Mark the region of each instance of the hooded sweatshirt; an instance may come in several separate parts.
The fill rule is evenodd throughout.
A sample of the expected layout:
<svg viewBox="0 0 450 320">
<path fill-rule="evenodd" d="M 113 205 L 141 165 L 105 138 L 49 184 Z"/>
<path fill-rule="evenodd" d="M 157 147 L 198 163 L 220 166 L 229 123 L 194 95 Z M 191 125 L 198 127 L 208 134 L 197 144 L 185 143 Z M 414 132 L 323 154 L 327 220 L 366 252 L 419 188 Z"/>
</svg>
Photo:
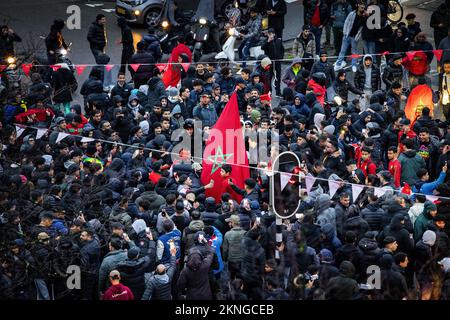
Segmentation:
<svg viewBox="0 0 450 320">
<path fill-rule="evenodd" d="M 134 296 L 132 292 L 128 287 L 123 285 L 119 283 L 119 284 L 111 286 L 104 294 L 102 299 L 105 300 L 117 300 L 115 301 L 122 300 L 134 300 Z"/>
</svg>

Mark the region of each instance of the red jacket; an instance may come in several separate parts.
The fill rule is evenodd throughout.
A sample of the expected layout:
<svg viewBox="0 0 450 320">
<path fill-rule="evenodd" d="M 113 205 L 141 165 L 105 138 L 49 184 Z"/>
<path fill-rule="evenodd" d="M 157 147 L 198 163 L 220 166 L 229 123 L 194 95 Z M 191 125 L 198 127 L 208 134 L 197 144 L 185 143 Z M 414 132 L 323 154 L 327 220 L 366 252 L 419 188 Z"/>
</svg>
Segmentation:
<svg viewBox="0 0 450 320">
<path fill-rule="evenodd" d="M 150 180 L 156 185 L 160 179 L 161 178 L 161 174 L 157 173 L 154 171 L 150 172 L 148 177 L 149 179 Z"/>
<path fill-rule="evenodd" d="M 134 300 L 134 296 L 132 292 L 128 287 L 123 285 L 119 283 L 120 284 L 114 285 L 112 286 L 107 289 L 104 294 L 102 300 L 117 300 L 115 301 L 122 300 Z"/>
<path fill-rule="evenodd" d="M 401 169 L 401 165 L 398 159 L 394 159 L 389 162 L 388 169 L 394 179 L 394 186 L 397 188 L 401 187 L 400 186 Z"/>
<path fill-rule="evenodd" d="M 372 161 L 370 158 L 365 161 L 362 161 L 362 158 L 360 158 L 357 163 L 357 168 L 361 169 L 366 177 L 370 174 L 376 174 L 376 166 Z"/>
<path fill-rule="evenodd" d="M 236 193 L 228 183 L 228 179 L 230 179 L 229 177 L 224 179 L 221 177 L 222 180 L 220 182 L 220 194 L 226 193 L 225 192 L 230 194 L 231 198 L 237 201 L 237 203 L 240 203 L 244 197 L 237 193 Z M 232 181 L 235 185 L 236 183 L 235 179 L 231 178 Z"/>
<path fill-rule="evenodd" d="M 47 109 L 30 109 L 26 112 L 18 114 L 15 118 L 18 123 L 23 123 L 27 122 L 27 117 L 35 114 L 38 122 L 45 122 L 49 117 L 49 119 L 53 118 L 54 114 L 54 112 L 49 108 L 45 108 Z M 47 110 L 49 113 L 49 115 L 47 115 Z"/>
<path fill-rule="evenodd" d="M 72 123 L 69 123 L 67 126 L 67 128 L 70 134 L 75 135 L 81 135 L 83 131 L 84 125 L 81 123 L 75 127 Z"/>
</svg>

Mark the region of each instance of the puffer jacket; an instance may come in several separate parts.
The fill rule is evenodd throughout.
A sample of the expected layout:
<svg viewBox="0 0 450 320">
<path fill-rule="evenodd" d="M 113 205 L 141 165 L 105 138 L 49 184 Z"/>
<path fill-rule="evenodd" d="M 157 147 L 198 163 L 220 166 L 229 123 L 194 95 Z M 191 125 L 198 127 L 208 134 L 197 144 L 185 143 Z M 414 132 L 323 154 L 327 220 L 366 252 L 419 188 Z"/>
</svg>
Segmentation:
<svg viewBox="0 0 450 320">
<path fill-rule="evenodd" d="M 147 46 L 145 50 L 147 52 L 152 55 L 155 61 L 159 61 L 162 56 L 161 45 L 160 47 L 160 42 L 157 36 L 148 34 L 150 35 L 144 35 L 143 40 L 146 42 Z"/>
<path fill-rule="evenodd" d="M 147 94 L 148 100 L 145 106 L 145 107 L 147 111 L 151 111 L 152 110 L 154 105 L 160 102 L 160 97 L 166 94 L 165 86 L 161 79 L 158 77 L 152 77 L 148 82 L 148 89 Z"/>
<path fill-rule="evenodd" d="M 403 77 L 404 69 L 402 65 L 396 66 L 392 60 L 385 68 L 382 77 L 382 79 L 385 84 L 387 89 L 389 89 L 394 81 L 398 81 L 398 82 L 402 83 Z"/>
<path fill-rule="evenodd" d="M 149 53 L 143 51 L 139 51 L 133 55 L 130 59 L 129 64 L 141 64 L 137 70 L 133 72 L 133 80 L 138 83 L 147 83 L 152 76 L 154 68 L 154 64 L 156 61 L 154 57 Z"/>
<path fill-rule="evenodd" d="M 160 274 L 153 273 L 155 274 L 145 273 L 145 284 L 146 288 L 142 296 L 142 300 L 172 300 L 171 287 L 171 282 L 176 269 L 176 260 L 175 256 L 171 256 L 170 265 L 165 274 L 160 275 Z"/>
<path fill-rule="evenodd" d="M 203 127 L 207 126 L 211 127 L 216 123 L 218 118 L 217 115 L 216 111 L 213 105 L 209 103 L 209 105 L 205 107 L 200 105 L 198 105 L 194 108 L 193 113 L 194 117 L 202 122 Z"/>
<path fill-rule="evenodd" d="M 302 58 L 309 57 L 314 57 L 314 56 L 316 52 L 316 44 L 314 35 L 311 32 L 306 39 L 301 36 L 303 35 L 299 34 L 294 40 L 293 45 L 293 49 L 292 49 L 294 57 L 298 57 Z"/>
<path fill-rule="evenodd" d="M 321 248 L 323 249 L 327 249 L 334 253 L 335 253 L 338 248 L 342 246 L 342 245 L 341 241 L 337 237 L 336 232 L 331 223 L 324 224 L 326 225 L 321 226 L 321 232 L 323 236 L 323 240 L 321 244 Z"/>
<path fill-rule="evenodd" d="M 138 259 L 128 259 L 122 262 L 117 265 L 117 270 L 120 271 L 122 284 L 123 284 L 130 288 L 134 295 L 136 300 L 140 300 L 145 290 L 145 273 L 151 272 L 151 262 L 150 258 L 146 256 Z"/>
<path fill-rule="evenodd" d="M 326 225 L 324 224 L 330 223 L 332 224 L 335 230 L 336 230 L 336 215 L 335 210 L 334 208 L 330 208 L 331 202 L 330 196 L 327 194 L 321 194 L 317 199 L 315 203 L 315 211 L 317 214 L 317 223 L 321 226 Z"/>
<path fill-rule="evenodd" d="M 367 267 L 371 265 L 377 264 L 381 250 L 378 245 L 378 242 L 374 238 L 375 233 L 371 231 L 366 233 L 366 234 L 358 243 L 358 247 L 362 253 L 361 260 L 361 270 L 367 270 Z"/>
<path fill-rule="evenodd" d="M 385 237 L 390 236 L 394 237 L 396 239 L 398 246 L 398 252 L 403 252 L 408 254 L 412 253 L 414 245 L 413 241 L 410 236 L 408 231 L 406 230 L 404 225 L 400 221 L 404 218 L 403 214 L 397 214 L 393 217 L 389 226 L 385 227 L 381 234 L 380 232 L 379 240 L 381 244 Z"/>
<path fill-rule="evenodd" d="M 310 72 L 310 77 L 315 73 L 323 72 L 326 76 L 326 87 L 328 87 L 335 81 L 336 77 L 333 66 L 330 62 L 326 61 L 327 62 L 323 62 L 319 60 L 312 65 Z"/>
<path fill-rule="evenodd" d="M 253 240 L 250 238 L 245 236 L 241 241 L 242 256 L 241 273 L 242 279 L 247 282 L 256 283 L 262 283 L 262 276 L 264 272 L 265 259 L 265 255 L 264 250 L 258 241 Z"/>
<path fill-rule="evenodd" d="M 260 38 L 262 30 L 262 18 L 260 14 L 257 14 L 254 18 L 250 18 L 250 19 L 247 23 L 244 29 L 247 31 L 244 36 L 244 39 L 254 39 L 256 40 Z"/>
<path fill-rule="evenodd" d="M 360 90 L 364 90 L 365 85 L 365 81 L 366 75 L 365 70 L 366 68 L 364 64 L 365 59 L 371 55 L 365 55 L 362 61 L 363 61 L 358 67 L 357 71 L 355 75 L 354 83 L 356 88 Z M 372 91 L 373 93 L 381 88 L 381 78 L 380 71 L 377 65 L 373 64 L 371 66 L 371 80 L 370 78 Z"/>
<path fill-rule="evenodd" d="M 125 226 L 126 230 L 127 233 L 130 234 L 134 233 L 132 226 L 132 221 L 131 217 L 126 210 L 122 208 L 117 204 L 116 203 L 113 207 L 109 216 L 109 219 L 110 223 L 115 222 L 119 222 Z"/>
<path fill-rule="evenodd" d="M 89 41 L 91 48 L 103 51 L 106 46 L 107 40 L 106 35 L 106 31 L 104 26 L 97 23 L 98 22 L 93 22 L 90 27 L 88 32 L 87 39 Z"/>
<path fill-rule="evenodd" d="M 381 231 L 383 227 L 382 221 L 383 219 L 384 212 L 378 205 L 374 203 L 369 203 L 365 208 L 361 210 L 361 216 L 368 224 L 370 232 L 371 231 Z"/>
<path fill-rule="evenodd" d="M 238 263 L 242 261 L 242 256 L 241 241 L 244 236 L 246 231 L 239 227 L 235 227 L 226 233 L 225 233 L 223 245 L 223 258 L 225 261 L 229 261 L 233 262 Z"/>
</svg>

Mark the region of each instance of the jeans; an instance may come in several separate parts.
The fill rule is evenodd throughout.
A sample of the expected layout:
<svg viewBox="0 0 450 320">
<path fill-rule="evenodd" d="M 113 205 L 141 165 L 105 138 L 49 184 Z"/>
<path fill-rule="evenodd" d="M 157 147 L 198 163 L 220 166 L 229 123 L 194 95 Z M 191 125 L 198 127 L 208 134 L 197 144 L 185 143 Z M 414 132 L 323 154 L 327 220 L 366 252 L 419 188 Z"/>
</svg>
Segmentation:
<svg viewBox="0 0 450 320">
<path fill-rule="evenodd" d="M 365 54 L 369 54 L 372 55 L 376 53 L 375 41 L 365 41 L 364 39 L 363 44 Z"/>
<path fill-rule="evenodd" d="M 322 29 L 324 28 L 320 28 L 315 26 L 311 26 L 311 31 L 314 35 L 316 44 L 316 54 L 319 55 L 321 47 L 321 43 Z"/>
<path fill-rule="evenodd" d="M 105 52 L 103 51 L 105 50 L 101 50 L 97 48 L 93 48 L 92 45 L 90 48 L 93 55 L 97 64 L 100 63 L 97 60 L 99 55 Z"/>
<path fill-rule="evenodd" d="M 50 300 L 50 296 L 47 285 L 44 279 L 35 279 L 34 281 L 35 283 L 37 296 L 37 300 Z"/>
<path fill-rule="evenodd" d="M 357 54 L 357 42 L 354 37 L 352 37 L 346 36 L 345 38 L 344 36 L 338 59 L 337 58 L 336 65 L 339 65 L 344 61 L 346 53 L 349 47 L 351 47 L 351 53 L 353 54 Z M 356 67 L 357 62 L 357 58 L 352 58 L 352 65 Z"/>
<path fill-rule="evenodd" d="M 254 38 L 251 38 L 243 40 L 238 49 L 239 55 L 241 60 L 244 61 L 242 65 L 244 67 L 246 66 L 245 61 L 247 61 L 249 59 L 250 55 L 250 48 L 255 46 L 257 42 L 258 41 Z"/>
</svg>

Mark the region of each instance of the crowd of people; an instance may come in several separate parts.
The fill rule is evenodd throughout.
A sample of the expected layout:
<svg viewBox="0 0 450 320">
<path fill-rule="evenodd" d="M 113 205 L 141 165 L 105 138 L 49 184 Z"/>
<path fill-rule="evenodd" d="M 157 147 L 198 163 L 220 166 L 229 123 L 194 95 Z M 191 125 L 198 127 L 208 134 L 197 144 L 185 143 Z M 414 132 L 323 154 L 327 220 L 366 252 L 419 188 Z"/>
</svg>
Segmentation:
<svg viewBox="0 0 450 320">
<path fill-rule="evenodd" d="M 106 17 L 98 15 L 87 36 L 97 64 L 80 88 L 83 104 L 72 103 L 79 83 L 67 64 L 59 62 L 59 69 L 32 70 L 28 87 L 10 92 L 1 109 L 0 190 L 0 299 L 209 300 L 319 300 L 328 299 L 351 300 L 446 300 L 450 298 L 450 176 L 448 169 L 450 154 L 449 88 L 450 74 L 450 3 L 443 3 L 431 17 L 435 45 L 428 42 L 420 27 L 429 21 L 416 22 L 414 14 L 406 16 L 408 22 L 394 27 L 383 19 L 382 30 L 366 30 L 366 3 L 342 0 L 335 1 L 305 0 L 305 24 L 293 44 L 293 58 L 281 75 L 283 43 L 285 5 L 283 0 L 269 0 L 262 13 L 271 16 L 263 49 L 266 53 L 237 72 L 229 65 L 209 61 L 193 63 L 185 70 L 179 63 L 192 63 L 192 54 L 181 37 L 171 56 L 171 71 L 158 69 L 162 54 L 153 29 L 134 49 L 131 29 L 119 18 L 123 45 L 121 69 L 114 84 L 108 77 L 106 47 Z M 233 92 L 237 96 L 243 131 L 255 131 L 268 137 L 270 145 L 261 147 L 269 157 L 291 150 L 301 161 L 300 174 L 317 178 L 309 189 L 301 178 L 301 208 L 292 218 L 282 220 L 282 242 L 276 240 L 277 226 L 270 206 L 267 176 L 272 166 L 255 158 L 243 189 L 233 183 L 233 165 L 223 164 L 220 169 L 221 183 L 201 184 L 202 159 L 193 157 L 195 149 L 181 151 L 177 160 L 171 156 L 180 139 L 172 133 L 181 128 L 191 137 L 200 137 L 202 147 Z M 442 49 L 438 87 L 433 91 L 435 105 L 425 105 L 412 122 L 403 112 L 410 92 L 417 86 L 432 86 L 434 78 L 429 71 L 434 49 Z M 56 20 L 46 41 L 49 64 L 57 63 L 56 50 L 66 46 L 60 22 Z M 21 39 L 9 27 L 1 27 L 0 54 L 2 59 L 14 53 L 14 42 Z M 356 53 L 361 38 L 365 46 L 361 60 L 351 56 L 352 71 L 345 67 L 350 53 Z M 205 195 L 206 189 L 224 187 L 220 202 Z M 331 40 L 338 58 L 334 65 L 327 59 Z M 247 150 L 259 144 L 251 134 L 244 139 Z M 331 198 L 329 180 L 341 183 Z M 364 191 L 354 198 L 353 185 L 363 185 Z M 264 33 L 260 27 L 250 24 L 259 37 Z M 80 286 L 71 284 L 78 269 Z M 137 70 L 125 68 L 127 64 L 140 64 Z M 433 115 L 440 111 L 448 120 L 438 119 Z M 383 9 L 383 1 L 371 1 Z M 127 81 L 126 71 L 130 70 L 132 81 Z"/>
</svg>

